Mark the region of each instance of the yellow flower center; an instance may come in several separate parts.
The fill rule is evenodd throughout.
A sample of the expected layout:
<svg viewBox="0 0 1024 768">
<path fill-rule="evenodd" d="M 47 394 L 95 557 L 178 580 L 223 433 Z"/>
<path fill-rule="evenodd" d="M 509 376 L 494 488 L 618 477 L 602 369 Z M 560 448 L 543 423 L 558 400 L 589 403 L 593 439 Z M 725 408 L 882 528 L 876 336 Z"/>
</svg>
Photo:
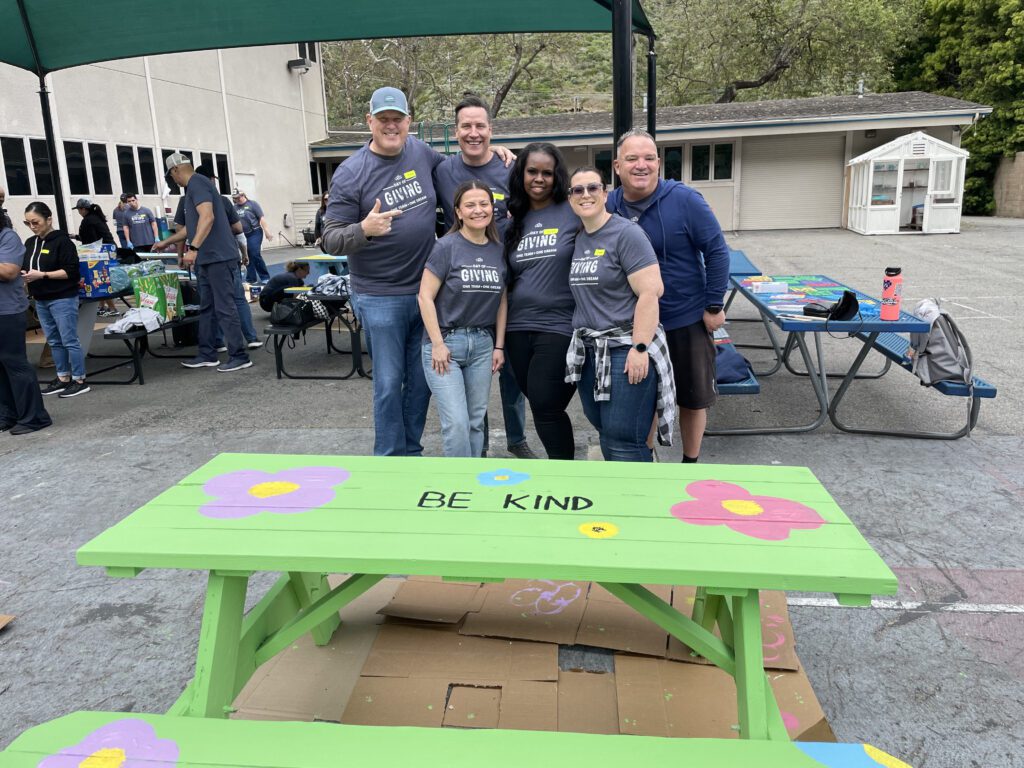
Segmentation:
<svg viewBox="0 0 1024 768">
<path fill-rule="evenodd" d="M 497 481 L 506 481 L 508 480 L 510 476 L 508 475 L 496 475 L 494 479 Z"/>
<path fill-rule="evenodd" d="M 722 505 L 728 512 L 743 516 L 754 516 L 762 514 L 764 510 L 760 505 L 751 500 L 735 499 L 722 501 Z"/>
<path fill-rule="evenodd" d="M 79 763 L 79 768 L 118 768 L 126 761 L 126 754 L 124 750 L 120 748 L 103 748 L 94 752 Z"/>
<path fill-rule="evenodd" d="M 301 487 L 298 484 L 287 481 L 268 481 L 252 486 L 249 490 L 249 494 L 260 499 L 287 494 L 297 490 Z"/>
<path fill-rule="evenodd" d="M 578 530 L 585 535 L 591 538 L 607 538 L 612 537 L 618 534 L 619 529 L 615 524 L 608 522 L 599 522 L 598 521 L 585 523 L 579 526 Z"/>
<path fill-rule="evenodd" d="M 910 765 L 892 756 L 885 752 L 865 743 L 864 748 L 867 755 L 877 763 L 885 768 L 911 768 Z"/>
</svg>

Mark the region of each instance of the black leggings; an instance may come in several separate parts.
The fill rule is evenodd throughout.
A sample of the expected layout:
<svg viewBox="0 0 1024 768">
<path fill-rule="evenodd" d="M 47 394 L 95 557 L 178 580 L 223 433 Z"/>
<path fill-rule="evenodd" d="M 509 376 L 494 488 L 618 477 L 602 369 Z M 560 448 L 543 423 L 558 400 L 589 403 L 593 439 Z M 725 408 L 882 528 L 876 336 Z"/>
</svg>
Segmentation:
<svg viewBox="0 0 1024 768">
<path fill-rule="evenodd" d="M 530 405 L 536 430 L 550 459 L 573 460 L 575 448 L 572 424 L 566 409 L 576 390 L 575 384 L 565 384 L 566 354 L 570 340 L 569 336 L 554 333 L 511 331 L 505 335 L 505 352 L 515 378 Z"/>
</svg>

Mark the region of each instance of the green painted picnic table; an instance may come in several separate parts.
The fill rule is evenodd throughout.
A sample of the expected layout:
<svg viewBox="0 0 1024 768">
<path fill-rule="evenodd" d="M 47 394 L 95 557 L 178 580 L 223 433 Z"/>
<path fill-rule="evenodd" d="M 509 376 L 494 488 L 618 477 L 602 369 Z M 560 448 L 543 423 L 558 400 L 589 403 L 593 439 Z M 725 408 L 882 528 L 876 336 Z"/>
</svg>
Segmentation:
<svg viewBox="0 0 1024 768">
<path fill-rule="evenodd" d="M 112 576 L 134 576 L 146 568 L 196 569 L 210 571 L 194 676 L 170 714 L 225 718 L 231 703 L 257 667 L 309 631 L 323 645 L 339 624 L 338 610 L 388 574 L 431 575 L 464 580 L 538 579 L 594 581 L 736 678 L 741 736 L 750 739 L 788 739 L 764 672 L 758 596 L 760 590 L 834 592 L 842 604 L 867 605 L 872 595 L 896 593 L 897 579 L 808 469 L 792 467 L 292 455 L 222 454 L 79 549 L 79 564 L 105 567 Z M 684 616 L 643 586 L 700 584 L 692 618 Z M 243 613 L 249 575 L 260 570 L 284 574 L 248 614 Z M 326 584 L 327 573 L 354 574 L 333 590 Z"/>
</svg>

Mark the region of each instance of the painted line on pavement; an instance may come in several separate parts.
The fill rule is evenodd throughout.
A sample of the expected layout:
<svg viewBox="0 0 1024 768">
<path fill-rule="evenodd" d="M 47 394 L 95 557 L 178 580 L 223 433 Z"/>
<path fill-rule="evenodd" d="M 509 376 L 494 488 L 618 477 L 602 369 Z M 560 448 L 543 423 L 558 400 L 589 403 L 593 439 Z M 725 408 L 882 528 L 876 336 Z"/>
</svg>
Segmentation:
<svg viewBox="0 0 1024 768">
<path fill-rule="evenodd" d="M 930 603 L 923 601 L 909 601 L 874 599 L 871 604 L 870 608 L 890 610 L 961 613 L 1004 614 L 1024 614 L 1024 605 L 1001 604 L 950 603 L 942 604 Z M 833 598 L 796 597 L 788 597 L 787 604 L 792 607 L 848 608 L 841 605 Z"/>
</svg>

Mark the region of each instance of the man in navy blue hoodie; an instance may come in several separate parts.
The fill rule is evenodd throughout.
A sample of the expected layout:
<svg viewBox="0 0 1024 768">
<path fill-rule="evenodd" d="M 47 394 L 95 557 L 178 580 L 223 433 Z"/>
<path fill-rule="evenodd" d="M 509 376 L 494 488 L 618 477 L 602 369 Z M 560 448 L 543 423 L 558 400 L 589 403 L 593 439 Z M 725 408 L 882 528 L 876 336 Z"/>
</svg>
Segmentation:
<svg viewBox="0 0 1024 768">
<path fill-rule="evenodd" d="M 607 210 L 638 223 L 648 235 L 659 260 L 664 289 L 659 305 L 661 323 L 665 328 L 674 370 L 685 463 L 698 461 L 708 410 L 717 397 L 715 382 L 715 351 L 711 334 L 725 323 L 723 303 L 728 280 L 729 254 L 719 223 L 705 200 L 697 191 L 676 181 L 660 179 L 658 151 L 654 139 L 644 130 L 632 130 L 623 135 L 618 144 L 613 167 L 622 185 L 608 196 Z"/>
</svg>

